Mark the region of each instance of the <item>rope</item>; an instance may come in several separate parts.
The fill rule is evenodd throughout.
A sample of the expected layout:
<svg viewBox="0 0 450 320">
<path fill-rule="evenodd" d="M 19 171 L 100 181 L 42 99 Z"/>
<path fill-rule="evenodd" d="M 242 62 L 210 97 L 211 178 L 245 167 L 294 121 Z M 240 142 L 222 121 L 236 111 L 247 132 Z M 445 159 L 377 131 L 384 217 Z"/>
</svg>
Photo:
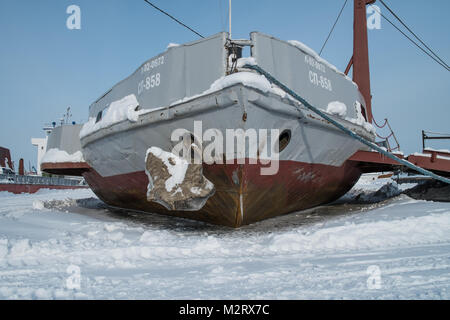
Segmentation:
<svg viewBox="0 0 450 320">
<path fill-rule="evenodd" d="M 276 79 L 270 74 L 257 65 L 251 65 L 247 64 L 243 66 L 246 68 L 251 69 L 265 76 L 269 82 L 276 85 L 301 103 L 306 107 L 342 131 L 348 135 L 364 144 L 370 148 L 403 165 L 426 176 L 428 176 L 445 183 L 450 184 L 450 179 L 434 174 L 434 173 L 419 167 L 405 160 L 401 159 L 397 157 L 393 154 L 379 147 L 375 144 L 369 141 L 350 130 L 331 118 L 323 112 L 317 108 L 313 106 L 307 101 Z"/>
<path fill-rule="evenodd" d="M 341 9 L 327 37 L 319 53 L 319 57 L 321 55 L 323 50 L 329 39 L 340 17 L 346 5 L 348 0 L 345 0 L 344 4 Z"/>
<path fill-rule="evenodd" d="M 404 32 L 397 26 L 392 22 L 382 13 L 375 7 L 371 5 L 372 8 L 377 12 L 387 21 L 404 36 L 410 41 L 418 48 L 431 58 L 437 63 L 443 67 L 448 71 L 450 71 L 450 68 L 446 65 L 442 63 L 428 52 L 424 49 L 416 42 Z"/>
<path fill-rule="evenodd" d="M 418 37 L 403 21 L 399 18 L 397 14 L 395 14 L 391 8 L 385 4 L 383 0 L 380 0 L 380 1 L 385 8 L 405 27 L 423 46 L 427 49 L 441 62 L 448 68 L 450 67 L 444 62 L 446 61 L 443 60 Z"/>
</svg>

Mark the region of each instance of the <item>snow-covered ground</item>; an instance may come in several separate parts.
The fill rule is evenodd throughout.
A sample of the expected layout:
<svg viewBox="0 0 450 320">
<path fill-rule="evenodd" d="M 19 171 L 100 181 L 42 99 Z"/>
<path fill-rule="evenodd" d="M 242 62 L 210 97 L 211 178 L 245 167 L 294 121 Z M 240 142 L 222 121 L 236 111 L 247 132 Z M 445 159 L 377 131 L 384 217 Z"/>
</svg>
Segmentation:
<svg viewBox="0 0 450 320">
<path fill-rule="evenodd" d="M 373 180 L 373 176 L 365 176 L 349 194 L 335 204 L 275 218 L 234 230 L 181 219 L 108 208 L 104 205 L 88 190 L 57 191 L 43 190 L 35 194 L 14 195 L 6 192 L 0 193 L 0 299 L 104 299 L 108 298 L 179 299 L 413 299 L 450 299 L 450 204 L 414 200 L 399 194 L 396 184 L 386 185 L 391 179 Z"/>
</svg>

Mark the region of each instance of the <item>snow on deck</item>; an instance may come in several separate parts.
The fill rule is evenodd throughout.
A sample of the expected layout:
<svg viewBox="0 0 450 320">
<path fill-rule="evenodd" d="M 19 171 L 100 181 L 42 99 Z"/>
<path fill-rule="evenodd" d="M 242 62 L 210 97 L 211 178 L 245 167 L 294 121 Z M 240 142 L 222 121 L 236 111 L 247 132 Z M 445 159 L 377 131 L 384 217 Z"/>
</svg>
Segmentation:
<svg viewBox="0 0 450 320">
<path fill-rule="evenodd" d="M 78 151 L 72 154 L 70 154 L 66 151 L 55 148 L 54 148 L 47 150 L 43 157 L 41 161 L 41 163 L 53 163 L 74 162 L 78 163 L 80 162 L 84 162 L 85 160 L 84 159 L 81 151 Z"/>
<path fill-rule="evenodd" d="M 327 107 L 326 112 L 333 115 L 336 115 L 342 118 L 346 116 L 347 112 L 347 107 L 344 103 L 337 101 L 333 101 L 329 103 Z"/>
<path fill-rule="evenodd" d="M 305 44 L 297 40 L 288 40 L 290 41 L 286 41 L 293 46 L 294 46 L 299 49 L 306 54 L 307 54 L 313 57 L 318 63 L 322 63 L 335 72 L 345 77 L 345 79 L 351 82 L 356 86 L 357 86 L 357 84 L 349 78 L 346 74 L 341 71 L 337 69 L 337 67 L 321 57 L 315 51 Z"/>
<path fill-rule="evenodd" d="M 399 189 L 390 179 L 377 179 L 377 175 L 365 175 L 346 198 L 350 199 L 360 191 L 368 195 L 385 186 L 387 199 L 379 203 L 355 204 L 348 200 L 344 203 L 321 207 L 268 220 L 236 230 L 176 218 L 108 209 L 88 190 L 53 191 L 42 190 L 35 194 L 14 195 L 4 192 L 0 193 L 0 299 L 83 299 L 87 298 L 206 299 L 442 299 L 450 299 L 450 204 L 414 200 L 404 195 L 388 192 Z M 78 270 L 81 287 L 76 287 Z M 378 270 L 380 277 L 374 281 Z"/>
<path fill-rule="evenodd" d="M 126 96 L 119 100 L 111 102 L 109 106 L 104 110 L 102 112 L 102 116 L 98 123 L 96 117 L 90 117 L 88 121 L 84 124 L 80 132 L 80 139 L 103 128 L 111 126 L 127 119 L 132 122 L 137 122 L 139 115 L 146 113 L 149 110 L 138 110 L 139 104 L 135 95 L 131 94 Z"/>
<path fill-rule="evenodd" d="M 437 152 L 446 153 L 450 154 L 450 150 L 446 149 L 440 149 L 428 148 L 423 149 L 426 151 Z"/>
</svg>

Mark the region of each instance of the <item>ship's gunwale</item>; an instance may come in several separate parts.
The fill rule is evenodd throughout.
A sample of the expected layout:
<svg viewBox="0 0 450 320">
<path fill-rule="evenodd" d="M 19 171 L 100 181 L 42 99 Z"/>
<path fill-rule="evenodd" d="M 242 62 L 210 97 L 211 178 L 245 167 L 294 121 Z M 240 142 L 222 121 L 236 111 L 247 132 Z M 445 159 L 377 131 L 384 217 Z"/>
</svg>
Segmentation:
<svg viewBox="0 0 450 320">
<path fill-rule="evenodd" d="M 325 127 L 333 131 L 341 131 L 330 123 L 314 113 L 299 103 L 288 98 L 283 98 L 273 93 L 265 93 L 259 89 L 239 83 L 216 92 L 194 97 L 186 101 L 155 109 L 149 109 L 146 113 L 139 115 L 137 122 L 132 122 L 127 119 L 114 123 L 109 126 L 99 129 L 85 136 L 80 139 L 82 148 L 93 142 L 114 134 L 137 129 L 147 125 L 170 121 L 175 118 L 188 117 L 204 112 L 211 112 L 218 108 L 226 108 L 234 105 L 239 101 L 229 99 L 230 94 L 239 90 L 244 89 L 257 94 L 256 98 L 249 100 L 255 105 L 262 108 L 267 109 L 274 113 L 282 114 L 298 118 L 299 120 L 306 121 L 311 125 L 316 125 Z M 328 114 L 332 118 L 356 133 L 371 141 L 375 141 L 375 135 L 367 130 L 362 126 L 336 116 Z M 272 104 L 265 102 L 265 98 L 270 99 L 277 99 L 287 107 L 286 110 L 272 107 Z M 210 99 L 209 103 L 198 103 L 201 101 Z M 178 112 L 184 108 L 188 109 L 188 112 Z M 219 106 L 218 100 L 226 102 Z M 225 99 L 219 99 L 222 95 Z M 161 116 L 156 117 L 157 113 Z"/>
</svg>

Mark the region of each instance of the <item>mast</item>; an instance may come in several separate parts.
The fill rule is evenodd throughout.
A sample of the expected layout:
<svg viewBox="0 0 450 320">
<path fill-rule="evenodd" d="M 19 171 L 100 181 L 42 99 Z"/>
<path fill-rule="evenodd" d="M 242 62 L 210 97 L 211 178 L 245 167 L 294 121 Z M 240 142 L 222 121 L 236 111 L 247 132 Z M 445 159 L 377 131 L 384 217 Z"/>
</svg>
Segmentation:
<svg viewBox="0 0 450 320">
<path fill-rule="evenodd" d="M 366 6 L 374 3 L 377 0 L 354 0 L 354 22 L 353 55 L 347 68 L 346 72 L 348 72 L 352 64 L 353 66 L 353 81 L 358 84 L 359 89 L 365 100 L 366 104 L 366 114 L 368 122 L 372 123 L 373 117 L 372 112 L 370 80 L 369 57 L 368 46 Z"/>
<path fill-rule="evenodd" d="M 229 0 L 229 37 L 231 40 L 232 36 L 232 29 L 231 25 L 232 26 L 231 22 L 232 18 L 231 19 L 232 11 L 232 0 Z"/>
</svg>

